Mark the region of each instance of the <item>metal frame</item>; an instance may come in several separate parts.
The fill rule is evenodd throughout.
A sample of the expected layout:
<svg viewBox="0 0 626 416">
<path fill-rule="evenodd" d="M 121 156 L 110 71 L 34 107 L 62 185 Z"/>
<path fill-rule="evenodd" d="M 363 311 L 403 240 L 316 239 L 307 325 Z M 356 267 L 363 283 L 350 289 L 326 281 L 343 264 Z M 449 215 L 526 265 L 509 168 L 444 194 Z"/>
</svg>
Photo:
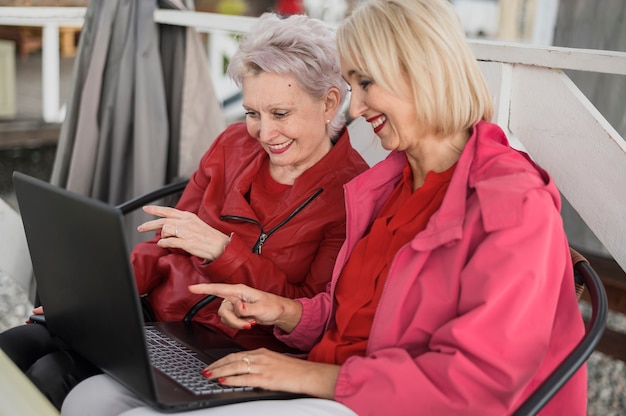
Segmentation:
<svg viewBox="0 0 626 416">
<path fill-rule="evenodd" d="M 537 414 L 572 376 L 586 361 L 592 353 L 600 340 L 605 328 L 608 314 L 608 302 L 604 287 L 598 275 L 587 261 L 580 261 L 574 265 L 575 274 L 583 280 L 591 299 L 592 312 L 585 335 L 574 349 L 553 372 L 526 400 L 515 412 L 513 416 L 525 416 Z"/>
</svg>

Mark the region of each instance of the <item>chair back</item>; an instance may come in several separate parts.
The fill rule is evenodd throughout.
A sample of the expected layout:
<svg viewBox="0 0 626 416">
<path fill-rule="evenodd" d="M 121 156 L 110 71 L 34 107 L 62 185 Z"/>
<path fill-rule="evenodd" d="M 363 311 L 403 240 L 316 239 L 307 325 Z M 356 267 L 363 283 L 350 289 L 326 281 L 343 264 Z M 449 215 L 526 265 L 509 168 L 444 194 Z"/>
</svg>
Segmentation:
<svg viewBox="0 0 626 416">
<path fill-rule="evenodd" d="M 570 248 L 572 259 L 577 296 L 579 300 L 585 288 L 588 290 L 591 302 L 591 316 L 587 325 L 585 334 L 578 344 L 562 362 L 557 367 L 518 408 L 513 415 L 518 416 L 536 415 L 559 390 L 587 360 L 600 340 L 605 328 L 608 314 L 608 303 L 606 293 L 600 278 L 587 260 L 575 250 Z"/>
</svg>

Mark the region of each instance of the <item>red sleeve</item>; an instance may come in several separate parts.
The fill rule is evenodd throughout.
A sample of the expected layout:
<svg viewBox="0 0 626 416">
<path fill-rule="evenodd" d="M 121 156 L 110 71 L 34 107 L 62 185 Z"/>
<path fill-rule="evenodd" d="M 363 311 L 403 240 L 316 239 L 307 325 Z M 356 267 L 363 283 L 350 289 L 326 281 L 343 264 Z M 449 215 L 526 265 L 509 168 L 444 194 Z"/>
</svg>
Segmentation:
<svg viewBox="0 0 626 416">
<path fill-rule="evenodd" d="M 290 282 L 285 271 L 276 265 L 273 260 L 263 256 L 254 254 L 249 246 L 245 245 L 243 241 L 234 234 L 222 255 L 212 262 L 201 266 L 203 273 L 211 277 L 211 282 L 230 283 L 242 283 L 258 289 L 291 298 L 306 297 L 311 297 L 318 293 L 323 292 L 330 278 L 338 252 L 345 238 L 345 225 L 343 221 L 337 221 L 327 226 L 327 230 L 322 240 L 316 243 L 318 247 L 314 255 L 314 259 L 305 277 L 296 284 Z"/>
<path fill-rule="evenodd" d="M 154 238 L 148 241 L 137 244 L 133 249 L 131 253 L 131 261 L 134 272 L 139 294 L 144 294 L 149 292 L 161 283 L 164 278 L 159 272 L 157 264 L 158 259 L 171 251 L 157 246 L 160 236 L 160 232 L 157 232 Z M 192 175 L 187 186 L 186 186 L 180 199 L 176 206 L 179 210 L 197 213 L 201 202 L 204 190 L 208 185 L 210 178 L 206 176 L 203 169 L 197 169 Z M 212 146 L 205 154 L 200 161 L 200 166 L 203 166 L 205 162 L 215 150 L 216 146 Z"/>
</svg>

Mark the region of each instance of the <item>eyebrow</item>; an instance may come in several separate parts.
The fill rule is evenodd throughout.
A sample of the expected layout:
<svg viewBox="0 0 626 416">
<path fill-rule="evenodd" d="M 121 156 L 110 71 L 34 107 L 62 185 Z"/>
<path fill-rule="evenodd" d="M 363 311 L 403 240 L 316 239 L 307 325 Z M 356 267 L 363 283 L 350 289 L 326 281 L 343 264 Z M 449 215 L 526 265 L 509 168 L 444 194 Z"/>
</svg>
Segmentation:
<svg viewBox="0 0 626 416">
<path fill-rule="evenodd" d="M 350 70 L 349 70 L 346 76 L 347 77 L 342 77 L 346 83 L 349 83 L 349 79 L 353 78 L 355 76 L 359 76 L 360 74 L 358 70 L 352 69 Z"/>
<path fill-rule="evenodd" d="M 283 110 L 288 110 L 294 107 L 294 103 L 288 104 L 290 103 L 273 103 L 264 107 L 268 109 L 270 109 L 265 111 L 270 111 L 278 109 Z M 247 103 L 242 103 L 242 107 L 247 110 L 260 111 L 253 107 L 246 104 Z M 263 108 L 261 108 L 261 111 L 263 111 Z"/>
</svg>

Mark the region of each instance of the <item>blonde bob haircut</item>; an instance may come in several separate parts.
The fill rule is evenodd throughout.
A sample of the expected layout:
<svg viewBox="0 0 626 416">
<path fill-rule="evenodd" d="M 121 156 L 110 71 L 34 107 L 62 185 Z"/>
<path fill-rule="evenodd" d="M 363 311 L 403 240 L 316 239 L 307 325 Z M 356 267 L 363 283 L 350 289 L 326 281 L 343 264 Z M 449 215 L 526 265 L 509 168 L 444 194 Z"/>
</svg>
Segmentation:
<svg viewBox="0 0 626 416">
<path fill-rule="evenodd" d="M 446 0 L 368 0 L 359 5 L 339 27 L 337 33 L 337 44 L 340 55 L 347 64 L 388 92 L 410 100 L 411 91 L 415 104 L 417 121 L 436 135 L 442 137 L 470 128 L 480 120 L 490 121 L 493 115 L 493 102 L 485 81 L 467 42 L 460 20 L 453 6 Z M 405 80 L 411 88 L 406 92 Z"/>
</svg>

